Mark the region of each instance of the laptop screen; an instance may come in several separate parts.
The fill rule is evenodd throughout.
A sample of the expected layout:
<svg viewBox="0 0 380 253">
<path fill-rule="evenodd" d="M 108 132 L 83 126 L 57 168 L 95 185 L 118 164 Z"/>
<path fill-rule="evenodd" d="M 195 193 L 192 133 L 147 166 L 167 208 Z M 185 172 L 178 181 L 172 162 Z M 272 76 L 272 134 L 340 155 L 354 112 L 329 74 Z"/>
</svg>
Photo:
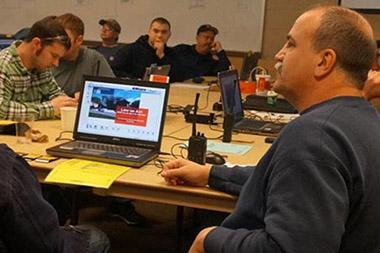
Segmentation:
<svg viewBox="0 0 380 253">
<path fill-rule="evenodd" d="M 94 135 L 128 139 L 145 141 L 150 142 L 159 142 L 160 138 L 163 116 L 165 112 L 165 102 L 167 89 L 163 88 L 155 87 L 146 82 L 131 81 L 129 85 L 127 80 L 123 80 L 112 78 L 95 80 L 94 79 L 85 80 L 76 125 L 76 134 Z M 145 87 L 143 83 L 147 83 Z"/>
<path fill-rule="evenodd" d="M 152 64 L 151 66 L 146 68 L 146 70 L 144 74 L 143 80 L 148 81 L 151 74 L 152 75 L 159 75 L 168 76 L 171 68 L 171 65 L 163 65 L 159 66 L 155 65 Z"/>
<path fill-rule="evenodd" d="M 244 114 L 241 99 L 240 89 L 238 77 L 238 74 L 236 70 L 229 70 L 222 72 L 218 73 L 218 78 L 222 97 L 222 101 L 223 111 L 226 113 L 233 113 L 235 122 L 244 117 Z"/>
</svg>

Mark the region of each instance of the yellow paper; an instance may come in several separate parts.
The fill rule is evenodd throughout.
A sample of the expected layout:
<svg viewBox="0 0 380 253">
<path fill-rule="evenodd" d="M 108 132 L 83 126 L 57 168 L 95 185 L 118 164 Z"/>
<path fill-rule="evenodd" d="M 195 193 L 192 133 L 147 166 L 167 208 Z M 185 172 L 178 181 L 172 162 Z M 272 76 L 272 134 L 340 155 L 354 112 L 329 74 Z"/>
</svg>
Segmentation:
<svg viewBox="0 0 380 253">
<path fill-rule="evenodd" d="M 71 159 L 60 164 L 52 170 L 46 178 L 44 182 L 60 183 L 78 185 L 94 187 L 101 188 L 109 188 L 115 179 L 116 179 L 131 168 L 128 167 L 99 162 L 76 159 Z"/>
<path fill-rule="evenodd" d="M 0 120 L 0 126 L 5 126 L 13 124 L 17 123 L 15 121 L 7 120 Z"/>
</svg>

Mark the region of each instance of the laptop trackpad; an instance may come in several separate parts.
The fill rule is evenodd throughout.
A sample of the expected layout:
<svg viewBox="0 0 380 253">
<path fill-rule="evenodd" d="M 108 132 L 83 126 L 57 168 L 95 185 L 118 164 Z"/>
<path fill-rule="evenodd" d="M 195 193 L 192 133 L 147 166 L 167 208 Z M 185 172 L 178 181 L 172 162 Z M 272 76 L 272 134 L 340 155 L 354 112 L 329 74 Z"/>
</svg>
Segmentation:
<svg viewBox="0 0 380 253">
<path fill-rule="evenodd" d="M 124 160 L 123 159 L 133 160 L 137 160 L 142 156 L 140 155 L 136 155 L 120 153 L 105 152 L 104 155 L 105 157 L 115 159 L 120 159 Z"/>
<path fill-rule="evenodd" d="M 82 154 L 95 155 L 99 155 L 105 153 L 105 151 L 99 150 L 81 150 L 78 152 Z"/>
</svg>

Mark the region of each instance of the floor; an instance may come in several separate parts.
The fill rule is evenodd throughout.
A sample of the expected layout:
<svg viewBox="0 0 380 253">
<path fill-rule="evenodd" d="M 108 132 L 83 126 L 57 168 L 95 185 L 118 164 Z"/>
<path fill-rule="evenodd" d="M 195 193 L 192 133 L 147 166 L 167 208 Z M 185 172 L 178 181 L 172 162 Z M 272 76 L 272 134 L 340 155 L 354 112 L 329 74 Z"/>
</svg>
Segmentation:
<svg viewBox="0 0 380 253">
<path fill-rule="evenodd" d="M 79 223 L 89 223 L 94 225 L 103 230 L 110 238 L 112 253 L 142 253 L 149 252 L 166 253 L 187 252 L 195 236 L 202 227 L 219 224 L 227 214 L 213 212 L 197 209 L 194 216 L 194 209 L 190 208 L 185 208 L 184 212 L 185 220 L 184 218 L 183 235 L 181 241 L 182 245 L 180 249 L 177 248 L 176 231 L 176 218 L 177 208 L 173 206 L 140 201 L 133 201 L 137 211 L 148 219 L 148 225 L 144 227 L 135 227 L 129 226 L 117 218 L 112 217 L 107 214 L 104 207 L 90 207 L 81 209 Z"/>
</svg>

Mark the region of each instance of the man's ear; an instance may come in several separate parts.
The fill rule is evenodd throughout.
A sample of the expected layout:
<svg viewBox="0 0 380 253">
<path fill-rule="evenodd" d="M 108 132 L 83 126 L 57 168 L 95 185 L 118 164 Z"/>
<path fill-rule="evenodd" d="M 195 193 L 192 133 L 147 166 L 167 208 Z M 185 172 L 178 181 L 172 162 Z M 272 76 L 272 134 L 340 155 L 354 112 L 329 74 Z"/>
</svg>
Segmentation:
<svg viewBox="0 0 380 253">
<path fill-rule="evenodd" d="M 334 68 L 336 64 L 336 54 L 334 50 L 330 49 L 324 49 L 318 54 L 317 63 L 315 67 L 314 74 L 317 78 L 323 77 L 329 74 Z"/>
<path fill-rule="evenodd" d="M 84 36 L 82 35 L 78 35 L 76 38 L 76 43 L 79 43 L 77 44 L 82 45 L 84 40 Z"/>
<path fill-rule="evenodd" d="M 31 41 L 32 44 L 35 51 L 37 51 L 41 49 L 42 47 L 42 42 L 40 38 L 36 37 L 34 37 Z"/>
</svg>

